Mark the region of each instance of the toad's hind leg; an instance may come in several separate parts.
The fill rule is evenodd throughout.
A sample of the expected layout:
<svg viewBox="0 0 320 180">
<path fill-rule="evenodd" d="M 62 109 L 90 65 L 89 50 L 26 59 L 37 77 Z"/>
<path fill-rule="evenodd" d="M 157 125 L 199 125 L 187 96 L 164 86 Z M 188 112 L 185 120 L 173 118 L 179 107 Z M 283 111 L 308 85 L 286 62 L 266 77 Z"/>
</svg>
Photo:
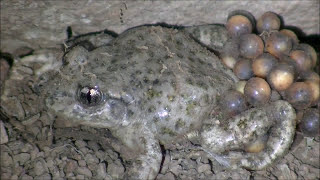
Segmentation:
<svg viewBox="0 0 320 180">
<path fill-rule="evenodd" d="M 270 129 L 269 136 L 266 146 L 264 150 L 258 153 L 244 153 L 236 165 L 251 170 L 260 170 L 270 166 L 273 162 L 279 158 L 284 156 L 289 149 L 294 137 L 295 132 L 296 122 L 295 124 L 296 115 L 295 111 L 289 103 L 285 101 L 278 101 L 270 104 L 267 108 L 267 112 L 270 116 L 275 122 L 274 126 Z M 231 152 L 228 157 L 231 159 L 233 158 L 238 159 L 232 156 L 240 156 Z"/>
</svg>

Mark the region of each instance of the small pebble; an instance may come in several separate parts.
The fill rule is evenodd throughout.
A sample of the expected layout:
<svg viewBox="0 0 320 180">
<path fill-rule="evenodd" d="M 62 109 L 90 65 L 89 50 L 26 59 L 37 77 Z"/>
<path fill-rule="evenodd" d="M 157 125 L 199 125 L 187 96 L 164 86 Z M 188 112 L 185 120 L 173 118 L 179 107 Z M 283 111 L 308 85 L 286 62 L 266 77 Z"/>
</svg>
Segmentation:
<svg viewBox="0 0 320 180">
<path fill-rule="evenodd" d="M 169 168 L 170 172 L 171 172 L 175 175 L 177 176 L 182 169 L 182 167 L 180 166 L 178 161 L 176 161 L 172 162 L 169 166 Z"/>
<path fill-rule="evenodd" d="M 10 179 L 13 180 L 18 180 L 18 175 L 12 175 Z"/>
<path fill-rule="evenodd" d="M 18 162 L 20 165 L 24 165 L 26 162 L 30 160 L 30 154 L 28 153 L 22 153 L 18 154 L 13 157 L 14 161 L 14 162 Z"/>
<path fill-rule="evenodd" d="M 77 173 L 83 175 L 88 178 L 91 178 L 92 177 L 92 173 L 88 168 L 84 167 L 78 167 L 76 171 Z"/>
<path fill-rule="evenodd" d="M 8 142 L 8 137 L 7 132 L 5 128 L 4 124 L 2 120 L 0 120 L 0 144 L 4 144 Z"/>
<path fill-rule="evenodd" d="M 117 179 L 122 178 L 124 172 L 124 168 L 123 166 L 119 166 L 114 163 L 110 164 L 108 164 L 107 171 L 108 174 L 113 178 Z"/>
<path fill-rule="evenodd" d="M 99 163 L 99 159 L 91 154 L 86 154 L 85 159 L 85 160 L 87 164 L 94 163 Z"/>
<path fill-rule="evenodd" d="M 46 172 L 47 167 L 45 167 L 43 163 L 39 160 L 40 161 L 35 162 L 34 167 L 34 171 L 36 176 L 39 176 Z"/>
<path fill-rule="evenodd" d="M 175 180 L 175 176 L 171 173 L 169 172 L 164 175 L 160 174 L 157 176 L 157 178 L 159 180 Z"/>
<path fill-rule="evenodd" d="M 76 177 L 76 179 L 80 180 L 84 180 L 85 178 L 85 176 L 80 174 L 79 173 Z"/>
<path fill-rule="evenodd" d="M 81 140 L 77 140 L 75 143 L 76 147 L 80 149 L 87 146 L 87 143 L 85 141 Z"/>
<path fill-rule="evenodd" d="M 24 174 L 21 176 L 21 180 L 33 180 L 33 177 L 28 175 L 29 174 Z"/>
<path fill-rule="evenodd" d="M 96 173 L 97 172 L 96 178 L 100 179 L 104 179 L 107 175 L 106 168 L 106 164 L 104 163 L 100 163 L 98 166 Z"/>
<path fill-rule="evenodd" d="M 197 172 L 200 173 L 207 171 L 210 171 L 211 170 L 211 166 L 208 164 L 203 164 L 199 166 L 198 165 Z"/>
<path fill-rule="evenodd" d="M 163 163 L 162 168 L 160 173 L 163 173 L 164 175 L 165 171 L 166 173 L 169 167 L 170 160 L 170 156 L 169 153 L 166 153 L 166 155 Z"/>
<path fill-rule="evenodd" d="M 7 152 L 1 152 L 0 156 L 1 158 L 1 167 L 8 167 L 12 165 L 13 163 L 13 159 L 9 153 Z"/>
<path fill-rule="evenodd" d="M 51 175 L 48 173 L 46 174 L 45 174 L 38 176 L 35 177 L 34 180 L 48 180 L 52 179 Z"/>
<path fill-rule="evenodd" d="M 73 160 L 68 160 L 68 162 L 67 162 L 65 167 L 64 168 L 64 172 L 66 173 L 70 173 L 74 172 L 74 171 L 78 166 L 77 162 Z"/>
<path fill-rule="evenodd" d="M 85 160 L 79 160 L 78 162 L 79 166 L 83 167 L 87 165 Z"/>
</svg>

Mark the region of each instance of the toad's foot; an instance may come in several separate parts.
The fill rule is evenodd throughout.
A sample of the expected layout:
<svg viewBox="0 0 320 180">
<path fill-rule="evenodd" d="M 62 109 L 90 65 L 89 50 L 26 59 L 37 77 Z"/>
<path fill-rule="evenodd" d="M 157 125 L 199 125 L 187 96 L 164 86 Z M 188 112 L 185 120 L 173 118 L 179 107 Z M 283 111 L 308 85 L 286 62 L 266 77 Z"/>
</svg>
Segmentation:
<svg viewBox="0 0 320 180">
<path fill-rule="evenodd" d="M 263 108 L 253 108 L 248 111 L 228 120 L 228 130 L 223 130 L 223 128 L 219 127 L 204 128 L 201 134 L 201 139 L 203 148 L 210 152 L 225 154 L 220 158 L 223 158 L 224 164 L 228 164 L 232 168 L 236 168 L 240 167 L 252 170 L 260 170 L 265 168 L 272 164 L 277 159 L 283 156 L 288 150 L 293 140 L 295 129 L 295 122 L 296 114 L 293 108 L 288 102 L 281 100 L 270 104 Z M 245 147 L 252 142 L 260 139 L 267 134 L 268 138 L 265 147 L 262 151 L 254 153 L 244 151 Z"/>
</svg>

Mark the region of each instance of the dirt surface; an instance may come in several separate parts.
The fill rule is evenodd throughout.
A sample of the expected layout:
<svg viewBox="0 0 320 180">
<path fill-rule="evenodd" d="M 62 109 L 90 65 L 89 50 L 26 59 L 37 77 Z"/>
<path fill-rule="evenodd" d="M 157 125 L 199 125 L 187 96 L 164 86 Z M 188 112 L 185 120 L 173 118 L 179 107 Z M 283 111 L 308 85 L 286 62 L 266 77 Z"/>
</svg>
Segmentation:
<svg viewBox="0 0 320 180">
<path fill-rule="evenodd" d="M 162 2 L 153 1 L 147 2 L 120 2 L 116 1 L 106 2 L 80 1 L 68 4 L 70 8 L 66 8 L 66 4 L 62 1 L 16 1 L 2 0 L 1 5 L 1 75 L 1 88 L 4 81 L 7 77 L 12 59 L 16 62 L 24 58 L 42 58 L 47 61 L 60 59 L 63 52 L 62 44 L 67 38 L 67 26 L 72 27 L 73 35 L 96 31 L 107 28 L 118 33 L 137 25 L 160 22 L 183 25 L 195 25 L 213 23 L 224 23 L 228 12 L 236 9 L 243 8 L 250 11 L 257 17 L 267 10 L 273 10 L 282 15 L 286 23 L 300 28 L 306 35 L 319 34 L 319 1 L 308 1 L 288 3 L 287 1 L 263 1 L 258 4 L 247 2 L 240 2 L 228 1 L 224 4 L 218 1 L 206 2 L 191 1 L 173 2 L 166 1 Z M 49 121 L 46 113 L 30 116 L 23 122 L 0 115 L 1 179 L 116 179 L 121 179 L 126 170 L 122 158 L 108 144 L 111 137 L 109 130 L 84 127 L 72 128 L 58 128 Z M 261 171 L 249 171 L 242 169 L 236 171 L 226 169 L 210 158 L 208 154 L 201 151 L 194 151 L 191 144 L 187 142 L 180 142 L 175 145 L 176 149 L 170 150 L 163 149 L 163 162 L 157 179 L 292 179 L 320 179 L 319 149 L 320 145 L 320 138 L 305 138 L 298 132 L 290 151 L 285 157 L 268 169 Z M 22 91 L 23 87 L 27 87 L 27 80 L 25 85 L 15 85 L 21 92 L 21 96 L 30 97 L 31 93 L 27 88 Z M 307 40 L 312 40 L 312 36 L 307 36 Z M 33 103 L 31 99 L 26 98 L 29 103 Z"/>
</svg>

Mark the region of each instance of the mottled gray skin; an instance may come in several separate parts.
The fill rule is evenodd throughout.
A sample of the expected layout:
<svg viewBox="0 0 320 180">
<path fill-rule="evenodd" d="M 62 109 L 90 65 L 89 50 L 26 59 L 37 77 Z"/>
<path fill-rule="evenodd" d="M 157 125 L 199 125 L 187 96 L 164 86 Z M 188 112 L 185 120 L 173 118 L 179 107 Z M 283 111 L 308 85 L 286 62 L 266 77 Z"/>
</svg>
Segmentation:
<svg viewBox="0 0 320 180">
<path fill-rule="evenodd" d="M 263 107 L 250 109 L 235 117 L 227 119 L 219 112 L 215 112 L 218 108 L 217 102 L 223 92 L 231 88 L 238 80 L 231 71 L 225 68 L 216 56 L 198 43 L 185 32 L 161 27 L 150 26 L 131 29 L 123 33 L 109 43 L 90 51 L 81 46 L 75 46 L 65 54 L 63 64 L 60 68 L 43 75 L 39 84 L 40 97 L 44 99 L 48 112 L 59 121 L 63 121 L 68 126 L 83 125 L 100 128 L 107 128 L 125 147 L 117 150 L 126 162 L 131 162 L 126 169 L 126 177 L 141 179 L 154 179 L 158 173 L 162 158 L 160 144 L 167 148 L 177 140 L 187 138 L 194 143 L 201 149 L 207 152 L 223 164 L 235 168 L 260 169 L 264 168 L 285 154 L 291 144 L 295 130 L 295 112 L 288 102 L 280 101 L 274 102 Z M 268 132 L 269 137 L 264 150 L 258 153 L 246 153 L 243 149 L 247 145 L 266 135 Z M 80 92 L 87 87 L 91 88 L 96 87 L 101 96 L 97 103 L 89 104 L 84 103 L 86 99 L 79 97 Z"/>
</svg>

